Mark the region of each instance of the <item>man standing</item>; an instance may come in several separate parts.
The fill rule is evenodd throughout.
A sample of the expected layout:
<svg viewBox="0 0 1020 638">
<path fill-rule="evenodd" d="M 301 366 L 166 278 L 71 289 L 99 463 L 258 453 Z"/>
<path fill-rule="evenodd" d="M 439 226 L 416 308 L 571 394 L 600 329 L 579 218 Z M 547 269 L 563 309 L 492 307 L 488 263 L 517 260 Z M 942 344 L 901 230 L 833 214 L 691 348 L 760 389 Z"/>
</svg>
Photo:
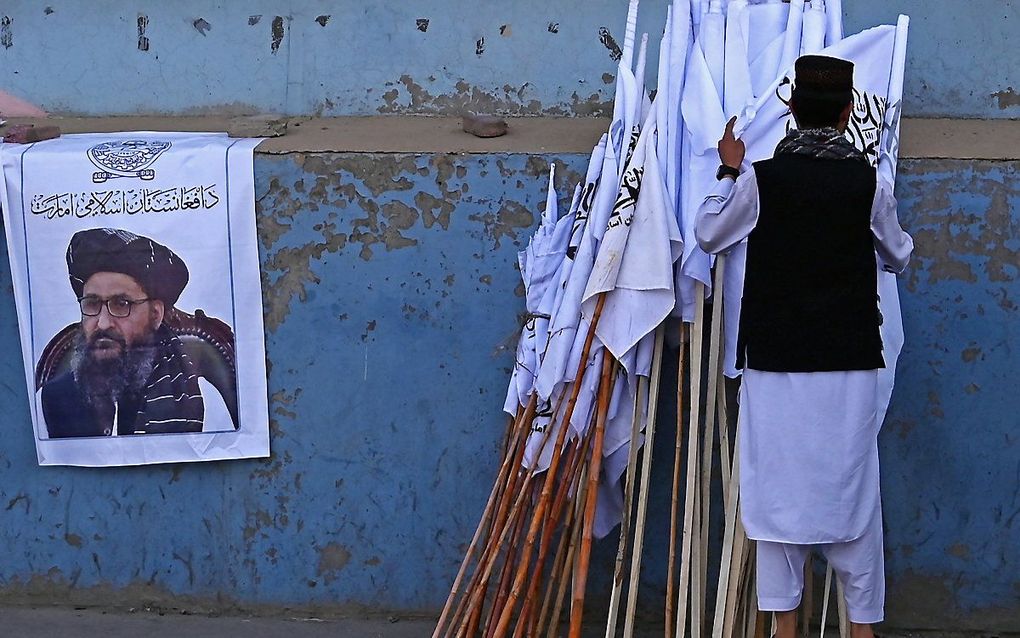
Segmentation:
<svg viewBox="0 0 1020 638">
<path fill-rule="evenodd" d="M 50 438 L 193 432 L 202 432 L 205 407 L 195 364 L 186 353 L 180 339 L 163 322 L 189 280 L 186 264 L 170 249 L 150 239 L 122 230 L 104 228 L 81 231 L 72 236 L 66 255 L 70 283 L 80 305 L 81 321 L 75 340 L 70 370 L 45 384 L 41 390 L 42 411 Z"/>
<path fill-rule="evenodd" d="M 739 330 L 737 367 L 744 369 L 740 400 L 740 480 L 742 519 L 749 538 L 756 539 L 759 609 L 776 612 L 777 638 L 794 638 L 806 557 L 814 549 L 824 554 L 845 587 L 853 638 L 871 638 L 871 624 L 883 620 L 885 594 L 882 520 L 879 481 L 877 391 L 878 369 L 884 367 L 876 267 L 898 273 L 906 267 L 914 244 L 899 224 L 891 184 L 879 182 L 875 168 L 843 135 L 852 110 L 853 64 L 825 56 L 804 56 L 796 62 L 796 81 L 789 107 L 798 126 L 777 146 L 774 157 L 742 170 L 745 144 L 733 136 L 733 118 L 720 142 L 719 186 L 700 208 L 696 229 L 699 244 L 710 253 L 723 252 L 747 238 L 747 258 Z"/>
</svg>

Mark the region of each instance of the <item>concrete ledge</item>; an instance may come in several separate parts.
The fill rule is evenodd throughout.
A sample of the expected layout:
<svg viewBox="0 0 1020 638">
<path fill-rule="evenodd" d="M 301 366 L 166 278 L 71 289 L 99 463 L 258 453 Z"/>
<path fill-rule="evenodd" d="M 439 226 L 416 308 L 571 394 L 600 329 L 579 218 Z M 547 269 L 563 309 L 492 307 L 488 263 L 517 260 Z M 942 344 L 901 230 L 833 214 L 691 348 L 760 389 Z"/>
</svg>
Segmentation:
<svg viewBox="0 0 1020 638">
<path fill-rule="evenodd" d="M 459 118 L 411 116 L 371 116 L 332 118 L 291 118 L 286 136 L 265 140 L 256 152 L 271 154 L 318 152 L 417 153 L 457 153 L 472 154 L 515 153 L 538 154 L 589 153 L 609 124 L 608 118 L 555 118 L 551 117 L 509 118 L 509 134 L 499 138 L 481 139 L 463 132 Z M 905 119 L 903 123 L 901 157 L 907 159 L 1020 160 L 1020 120 Z M 170 117 L 141 116 L 98 118 L 49 118 L 45 122 L 58 124 L 65 133 L 131 131 L 226 131 L 231 123 L 227 117 Z M 35 122 L 39 120 L 12 119 L 11 122 Z"/>
</svg>

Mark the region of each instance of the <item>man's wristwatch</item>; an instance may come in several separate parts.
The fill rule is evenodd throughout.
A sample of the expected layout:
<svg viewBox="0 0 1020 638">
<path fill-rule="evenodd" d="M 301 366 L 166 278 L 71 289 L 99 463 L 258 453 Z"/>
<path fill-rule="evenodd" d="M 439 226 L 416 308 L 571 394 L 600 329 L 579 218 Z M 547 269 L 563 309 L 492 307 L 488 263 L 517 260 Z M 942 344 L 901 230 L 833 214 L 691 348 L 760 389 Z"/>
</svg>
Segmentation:
<svg viewBox="0 0 1020 638">
<path fill-rule="evenodd" d="M 721 180 L 727 176 L 731 177 L 735 180 L 739 177 L 740 173 L 739 169 L 723 164 L 718 168 L 716 176 L 717 180 Z"/>
</svg>

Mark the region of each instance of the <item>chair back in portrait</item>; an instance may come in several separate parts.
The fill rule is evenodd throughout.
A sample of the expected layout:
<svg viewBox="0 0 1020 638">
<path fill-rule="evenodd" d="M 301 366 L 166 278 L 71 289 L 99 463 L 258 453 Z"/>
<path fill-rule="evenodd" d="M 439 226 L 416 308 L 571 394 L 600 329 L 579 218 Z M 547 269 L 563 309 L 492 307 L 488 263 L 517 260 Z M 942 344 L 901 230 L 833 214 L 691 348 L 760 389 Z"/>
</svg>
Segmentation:
<svg viewBox="0 0 1020 638">
<path fill-rule="evenodd" d="M 204 378 L 218 390 L 230 414 L 235 430 L 239 427 L 234 334 L 225 322 L 207 315 L 199 308 L 192 315 L 175 308 L 171 308 L 164 318 L 164 324 L 178 336 L 182 343 L 185 351 L 196 365 L 199 376 Z M 36 367 L 35 382 L 37 390 L 52 379 L 67 371 L 70 367 L 73 351 L 74 338 L 80 324 L 76 322 L 67 326 L 55 335 L 45 347 Z"/>
</svg>

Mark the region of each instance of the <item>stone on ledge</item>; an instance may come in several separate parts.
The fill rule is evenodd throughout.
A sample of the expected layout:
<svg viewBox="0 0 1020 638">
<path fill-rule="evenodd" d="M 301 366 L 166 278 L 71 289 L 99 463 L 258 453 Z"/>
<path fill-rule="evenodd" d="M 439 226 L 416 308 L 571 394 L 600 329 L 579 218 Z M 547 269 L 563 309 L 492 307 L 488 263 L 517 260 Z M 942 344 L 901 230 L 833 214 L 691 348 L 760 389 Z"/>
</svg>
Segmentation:
<svg viewBox="0 0 1020 638">
<path fill-rule="evenodd" d="M 4 136 L 3 141 L 7 143 L 32 143 L 60 137 L 61 133 L 60 128 L 54 125 L 47 125 L 37 126 L 30 124 L 16 124 L 7 128 Z"/>
<path fill-rule="evenodd" d="M 496 116 L 486 115 L 464 114 L 462 120 L 462 129 L 466 132 L 481 138 L 487 138 L 498 137 L 504 135 L 508 132 L 508 124 L 504 119 Z"/>
<path fill-rule="evenodd" d="M 233 118 L 230 122 L 228 130 L 228 136 L 234 138 L 279 137 L 285 135 L 287 130 L 287 117 L 280 114 L 265 114 L 253 116 L 244 116 Z"/>
</svg>

